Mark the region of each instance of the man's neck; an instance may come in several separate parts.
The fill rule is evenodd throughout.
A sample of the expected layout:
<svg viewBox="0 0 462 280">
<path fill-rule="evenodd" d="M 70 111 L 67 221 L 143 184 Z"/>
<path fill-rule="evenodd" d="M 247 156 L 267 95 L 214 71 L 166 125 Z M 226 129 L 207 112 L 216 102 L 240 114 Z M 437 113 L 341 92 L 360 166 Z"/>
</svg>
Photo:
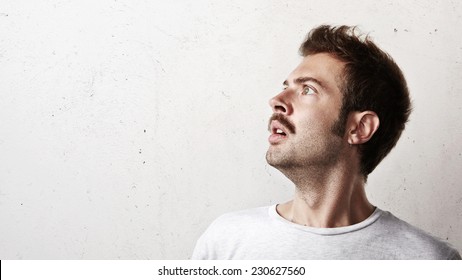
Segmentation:
<svg viewBox="0 0 462 280">
<path fill-rule="evenodd" d="M 364 188 L 364 178 L 355 170 L 351 170 L 351 166 L 344 165 L 333 168 L 317 167 L 318 171 L 313 167 L 303 170 L 297 172 L 293 170 L 289 173 L 285 172 L 285 175 L 295 183 L 296 187 L 295 195 L 293 200 L 283 204 L 278 205 L 277 210 L 281 216 L 288 220 L 298 224 L 314 227 L 337 227 L 346 226 L 358 223 L 364 220 L 372 214 L 374 208 L 367 199 Z"/>
</svg>

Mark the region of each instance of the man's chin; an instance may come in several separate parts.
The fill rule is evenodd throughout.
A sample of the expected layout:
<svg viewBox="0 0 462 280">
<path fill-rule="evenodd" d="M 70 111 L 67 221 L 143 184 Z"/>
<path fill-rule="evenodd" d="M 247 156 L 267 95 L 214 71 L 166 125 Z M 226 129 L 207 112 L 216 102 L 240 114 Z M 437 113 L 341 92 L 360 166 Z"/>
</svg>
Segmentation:
<svg viewBox="0 0 462 280">
<path fill-rule="evenodd" d="M 284 160 L 280 155 L 278 156 L 276 152 L 269 150 L 268 150 L 266 154 L 266 160 L 269 165 L 277 169 L 279 169 L 279 167 L 283 167 L 284 165 Z"/>
<path fill-rule="evenodd" d="M 269 165 L 274 167 L 274 160 L 272 156 L 269 151 L 266 153 L 266 160 Z"/>
</svg>

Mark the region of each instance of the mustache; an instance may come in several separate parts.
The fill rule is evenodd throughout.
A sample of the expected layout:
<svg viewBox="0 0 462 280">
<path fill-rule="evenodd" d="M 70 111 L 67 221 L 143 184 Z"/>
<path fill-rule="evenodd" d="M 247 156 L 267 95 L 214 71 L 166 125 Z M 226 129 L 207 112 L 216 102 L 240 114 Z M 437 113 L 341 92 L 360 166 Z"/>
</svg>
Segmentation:
<svg viewBox="0 0 462 280">
<path fill-rule="evenodd" d="M 290 133 L 294 134 L 295 132 L 295 125 L 290 121 L 282 114 L 278 113 L 274 113 L 270 118 L 268 124 L 268 130 L 271 131 L 271 123 L 273 120 L 277 120 L 278 121 L 286 128 L 287 128 Z"/>
</svg>

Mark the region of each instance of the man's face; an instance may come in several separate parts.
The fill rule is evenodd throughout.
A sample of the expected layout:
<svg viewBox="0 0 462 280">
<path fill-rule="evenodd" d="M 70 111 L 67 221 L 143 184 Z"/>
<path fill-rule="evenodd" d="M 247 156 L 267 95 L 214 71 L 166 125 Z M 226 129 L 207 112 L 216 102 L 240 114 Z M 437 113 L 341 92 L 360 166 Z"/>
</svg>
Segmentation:
<svg viewBox="0 0 462 280">
<path fill-rule="evenodd" d="M 274 113 L 270 120 L 269 129 L 271 134 L 269 138 L 270 145 L 266 157 L 269 164 L 281 170 L 297 167 L 312 166 L 327 166 L 335 162 L 347 141 L 342 141 L 342 137 L 334 133 L 334 128 L 337 124 L 342 103 L 342 95 L 339 85 L 344 67 L 344 63 L 325 53 L 320 53 L 306 56 L 298 66 L 289 76 L 285 82 L 283 91 L 269 101 Z"/>
</svg>

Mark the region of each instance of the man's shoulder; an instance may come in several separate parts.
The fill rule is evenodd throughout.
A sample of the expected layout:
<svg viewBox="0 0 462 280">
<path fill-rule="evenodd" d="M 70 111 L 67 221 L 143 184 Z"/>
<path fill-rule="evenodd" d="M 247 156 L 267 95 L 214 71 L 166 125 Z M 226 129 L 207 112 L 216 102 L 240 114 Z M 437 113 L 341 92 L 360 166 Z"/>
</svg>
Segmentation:
<svg viewBox="0 0 462 280">
<path fill-rule="evenodd" d="M 248 209 L 230 212 L 223 214 L 214 220 L 210 226 L 217 227 L 225 226 L 228 227 L 235 224 L 241 227 L 248 222 L 249 223 L 257 222 L 261 222 L 265 220 L 268 216 L 268 212 L 271 206 L 267 206 L 263 207 L 253 208 Z"/>
<path fill-rule="evenodd" d="M 263 207 L 249 209 L 226 213 L 215 219 L 197 241 L 195 249 L 192 258 L 195 259 L 229 259 L 233 258 L 237 248 L 248 238 L 259 230 L 262 230 L 268 222 L 269 216 L 268 212 L 271 207 L 267 206 Z"/>
<path fill-rule="evenodd" d="M 382 217 L 379 221 L 385 230 L 385 233 L 388 237 L 389 241 L 404 249 L 409 250 L 409 252 L 415 252 L 414 258 L 437 259 L 460 259 L 460 256 L 456 249 L 452 247 L 449 243 L 397 217 L 389 212 L 384 211 Z"/>
<path fill-rule="evenodd" d="M 393 236 L 398 236 L 407 241 L 412 240 L 415 242 L 426 243 L 430 243 L 441 244 L 446 242 L 421 229 L 399 218 L 388 211 L 384 211 L 382 215 L 382 219 L 380 221 L 390 234 L 391 232 Z"/>
</svg>

